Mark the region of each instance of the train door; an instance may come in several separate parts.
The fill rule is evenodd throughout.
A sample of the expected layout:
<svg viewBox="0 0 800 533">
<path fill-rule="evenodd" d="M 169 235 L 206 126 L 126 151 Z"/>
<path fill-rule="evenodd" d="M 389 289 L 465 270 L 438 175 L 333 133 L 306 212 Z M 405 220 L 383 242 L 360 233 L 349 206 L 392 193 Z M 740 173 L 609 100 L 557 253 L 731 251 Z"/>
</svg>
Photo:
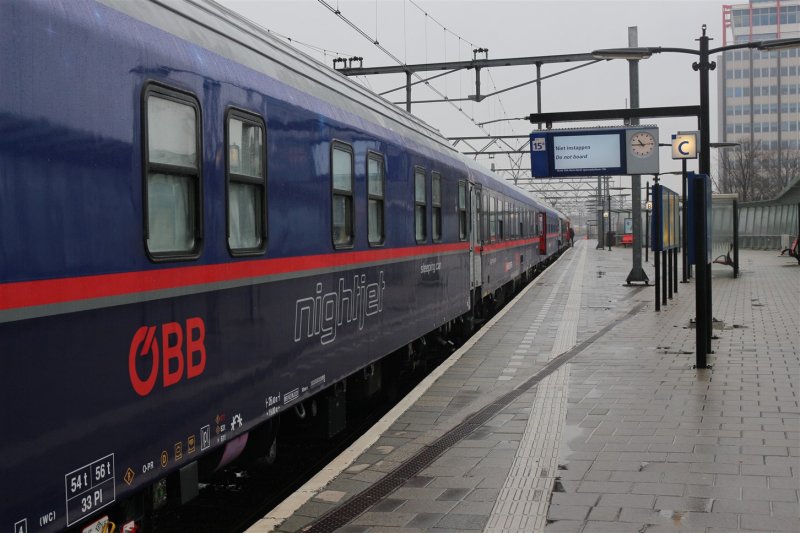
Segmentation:
<svg viewBox="0 0 800 533">
<path fill-rule="evenodd" d="M 470 183 L 469 205 L 470 221 L 470 275 L 471 289 L 481 285 L 481 257 L 480 253 L 476 253 L 480 247 L 482 238 L 481 225 L 481 200 L 482 202 L 481 194 L 482 190 L 479 184 Z"/>
<path fill-rule="evenodd" d="M 547 255 L 547 220 L 546 213 L 542 212 L 538 214 L 539 218 L 540 235 L 539 246 L 539 251 L 540 255 Z"/>
</svg>

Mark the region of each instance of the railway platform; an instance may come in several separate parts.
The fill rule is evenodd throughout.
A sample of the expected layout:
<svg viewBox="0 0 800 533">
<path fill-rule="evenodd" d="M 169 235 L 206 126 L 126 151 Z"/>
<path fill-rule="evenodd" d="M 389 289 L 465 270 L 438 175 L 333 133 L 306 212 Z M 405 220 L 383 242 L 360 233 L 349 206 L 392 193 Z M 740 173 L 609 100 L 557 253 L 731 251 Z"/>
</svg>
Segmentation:
<svg viewBox="0 0 800 533">
<path fill-rule="evenodd" d="M 593 241 L 581 240 L 382 420 L 376 427 L 300 490 L 252 527 L 251 532 L 279 531 L 404 532 L 659 532 L 800 531 L 800 309 L 800 265 L 774 252 L 741 250 L 741 277 L 734 280 L 728 267 L 713 267 L 713 299 L 716 335 L 708 361 L 712 369 L 694 370 L 694 283 L 683 284 L 661 312 L 654 312 L 654 286 L 624 285 L 631 263 L 631 249 L 596 250 Z M 644 264 L 652 280 L 652 264 Z"/>
</svg>

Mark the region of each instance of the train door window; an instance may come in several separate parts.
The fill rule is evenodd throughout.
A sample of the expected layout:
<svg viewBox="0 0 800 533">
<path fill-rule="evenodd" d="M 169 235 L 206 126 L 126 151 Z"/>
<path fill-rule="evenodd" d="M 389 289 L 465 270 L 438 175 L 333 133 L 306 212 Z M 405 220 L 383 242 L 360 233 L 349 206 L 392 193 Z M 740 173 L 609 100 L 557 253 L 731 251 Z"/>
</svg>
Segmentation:
<svg viewBox="0 0 800 533">
<path fill-rule="evenodd" d="M 146 247 L 149 257 L 154 260 L 191 259 L 199 256 L 202 240 L 202 198 L 200 133 L 201 129 L 200 107 L 195 98 L 184 93 L 150 84 L 144 91 L 144 113 L 145 181 L 145 231 Z"/>
<path fill-rule="evenodd" d="M 436 172 L 432 172 L 432 203 L 432 238 L 434 242 L 438 242 L 442 240 L 442 218 L 441 195 L 441 178 L 440 174 Z"/>
<path fill-rule="evenodd" d="M 335 248 L 341 248 L 352 247 L 354 240 L 353 209 L 353 152 L 350 146 L 335 140 L 332 144 L 331 166 L 332 186 L 332 238 Z"/>
<path fill-rule="evenodd" d="M 491 197 L 490 200 L 489 230 L 490 242 L 495 242 L 497 233 L 497 201 L 495 197 Z"/>
<path fill-rule="evenodd" d="M 258 117 L 232 109 L 228 112 L 226 132 L 227 155 L 228 219 L 227 225 L 228 246 L 232 255 L 250 255 L 263 253 L 266 243 L 266 225 L 265 138 L 263 121 Z"/>
<path fill-rule="evenodd" d="M 466 240 L 467 236 L 467 221 L 466 192 L 466 183 L 463 181 L 458 181 L 458 201 L 457 205 L 459 225 L 459 240 L 462 241 Z"/>
<path fill-rule="evenodd" d="M 475 234 L 476 243 L 482 243 L 485 233 L 485 228 L 483 227 L 484 221 L 484 214 L 485 210 L 484 205 L 484 197 L 481 188 L 473 185 L 475 193 L 473 199 L 475 203 L 475 209 L 474 216 L 476 217 Z"/>
<path fill-rule="evenodd" d="M 370 152 L 367 159 L 368 215 L 368 241 L 371 246 L 377 246 L 384 244 L 385 232 L 384 220 L 385 178 L 385 163 L 382 155 Z"/>
<path fill-rule="evenodd" d="M 519 223 L 520 233 L 520 237 L 523 238 L 527 237 L 527 210 L 524 206 L 520 208 L 520 218 Z"/>
<path fill-rule="evenodd" d="M 504 224 L 506 216 L 507 210 L 507 203 L 502 200 L 499 201 L 498 226 L 498 240 L 503 241 L 505 238 L 505 229 Z"/>
<path fill-rule="evenodd" d="M 427 235 L 426 221 L 427 217 L 426 179 L 425 170 L 419 167 L 415 167 L 414 181 L 415 191 L 415 238 L 417 243 L 425 242 Z"/>
<path fill-rule="evenodd" d="M 518 207 L 515 202 L 513 209 L 513 213 L 514 221 L 513 219 L 514 227 L 514 238 L 518 238 L 519 236 L 519 207 Z"/>
<path fill-rule="evenodd" d="M 481 242 L 487 241 L 488 243 L 489 237 L 489 216 L 490 212 L 489 203 L 489 196 L 487 192 L 482 192 L 482 220 L 481 218 L 482 229 Z"/>
</svg>

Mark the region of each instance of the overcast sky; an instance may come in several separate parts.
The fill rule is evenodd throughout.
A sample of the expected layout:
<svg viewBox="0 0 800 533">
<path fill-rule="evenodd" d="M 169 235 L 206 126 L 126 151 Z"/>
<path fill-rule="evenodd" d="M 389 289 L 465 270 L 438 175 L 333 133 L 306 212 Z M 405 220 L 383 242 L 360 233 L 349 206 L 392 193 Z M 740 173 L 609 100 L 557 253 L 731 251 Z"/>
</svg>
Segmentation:
<svg viewBox="0 0 800 533">
<path fill-rule="evenodd" d="M 722 2 L 697 0 L 578 1 L 398 0 L 325 0 L 331 6 L 407 64 L 471 59 L 473 47 L 488 48 L 490 59 L 588 52 L 596 49 L 628 46 L 628 26 L 637 26 L 639 46 L 664 46 L 696 49 L 702 25 L 706 23 L 713 47 L 722 45 Z M 329 10 L 321 1 L 222 0 L 223 4 L 268 29 L 295 40 L 298 49 L 331 66 L 337 51 L 347 56 L 362 56 L 364 66 L 396 65 L 395 61 Z M 542 111 L 560 111 L 621 108 L 628 104 L 629 89 L 627 61 L 604 61 L 542 82 Z M 473 122 L 522 117 L 536 111 L 536 88 L 532 84 L 477 103 L 459 101 L 463 114 L 448 103 L 412 105 L 412 111 L 449 137 L 484 134 Z M 640 62 L 640 107 L 699 104 L 698 74 L 691 69 L 695 55 L 665 53 Z M 493 68 L 482 72 L 482 94 L 535 79 L 535 66 Z M 452 99 L 474 94 L 474 71 L 463 71 L 430 82 L 441 92 Z M 694 118 L 679 119 L 642 121 L 660 126 L 660 142 L 669 142 L 672 132 L 698 129 Z M 493 135 L 528 134 L 533 129 L 528 121 L 519 120 L 487 125 L 484 129 Z M 382 75 L 357 80 L 378 92 L 405 85 L 404 75 Z M 717 141 L 716 71 L 711 74 L 711 141 Z M 669 149 L 661 148 L 662 171 L 680 170 L 680 164 L 672 161 Z M 411 97 L 415 100 L 440 98 L 433 91 L 417 85 Z M 552 74 L 573 64 L 555 64 L 542 67 L 542 75 Z M 391 102 L 405 99 L 404 90 L 385 95 Z M 665 177 L 665 184 L 679 191 L 678 178 Z M 304 44 L 327 50 L 322 53 Z M 507 165 L 495 158 L 498 167 Z M 522 163 L 530 166 L 527 155 Z"/>
</svg>

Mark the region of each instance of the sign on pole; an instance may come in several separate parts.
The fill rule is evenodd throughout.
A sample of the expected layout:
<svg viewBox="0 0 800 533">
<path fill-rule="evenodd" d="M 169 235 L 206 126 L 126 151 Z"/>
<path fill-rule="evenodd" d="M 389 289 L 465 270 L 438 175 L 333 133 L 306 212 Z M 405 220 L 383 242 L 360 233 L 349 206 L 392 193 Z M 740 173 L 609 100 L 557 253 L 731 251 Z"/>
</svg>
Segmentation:
<svg viewBox="0 0 800 533">
<path fill-rule="evenodd" d="M 680 247 L 680 234 L 678 230 L 679 216 L 679 195 L 675 192 L 661 185 L 653 185 L 652 190 L 654 205 L 652 223 L 652 236 L 651 249 L 655 252 L 664 251 L 674 249 Z"/>
<path fill-rule="evenodd" d="M 575 176 L 627 175 L 638 174 L 653 174 L 659 172 L 658 127 L 605 128 L 535 131 L 530 135 L 532 175 L 538 178 L 557 178 Z"/>
<path fill-rule="evenodd" d="M 672 140 L 672 159 L 696 159 L 698 156 L 698 142 L 699 132 L 679 132 L 678 134 L 674 134 L 671 136 Z"/>
</svg>

